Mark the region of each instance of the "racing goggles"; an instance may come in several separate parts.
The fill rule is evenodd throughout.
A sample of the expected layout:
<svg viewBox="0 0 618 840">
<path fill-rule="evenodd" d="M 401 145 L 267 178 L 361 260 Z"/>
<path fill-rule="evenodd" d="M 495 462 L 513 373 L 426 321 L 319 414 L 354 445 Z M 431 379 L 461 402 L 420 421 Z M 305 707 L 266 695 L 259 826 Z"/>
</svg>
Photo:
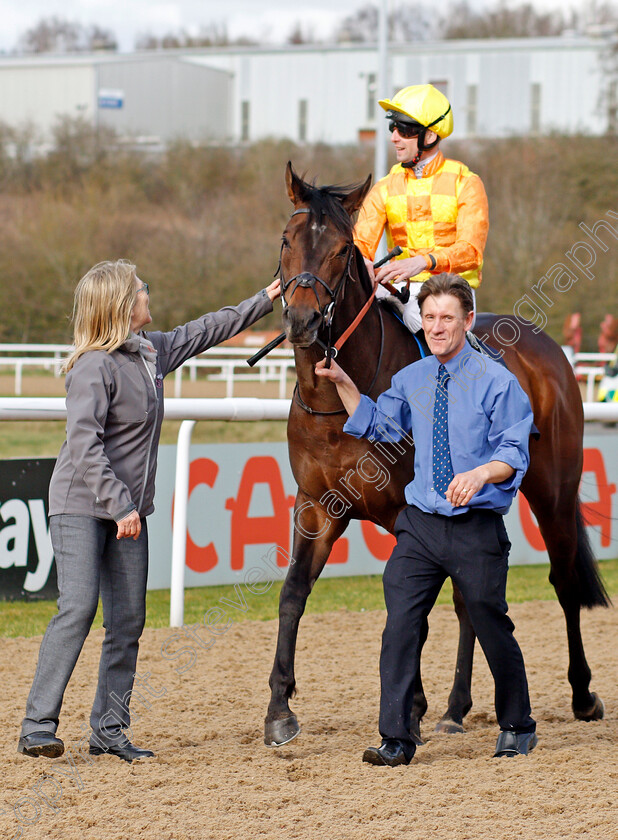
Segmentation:
<svg viewBox="0 0 618 840">
<path fill-rule="evenodd" d="M 423 128 L 420 124 L 414 124 L 391 120 L 388 125 L 389 130 L 392 134 L 396 128 L 400 136 L 405 139 L 410 139 L 418 136 Z"/>
</svg>

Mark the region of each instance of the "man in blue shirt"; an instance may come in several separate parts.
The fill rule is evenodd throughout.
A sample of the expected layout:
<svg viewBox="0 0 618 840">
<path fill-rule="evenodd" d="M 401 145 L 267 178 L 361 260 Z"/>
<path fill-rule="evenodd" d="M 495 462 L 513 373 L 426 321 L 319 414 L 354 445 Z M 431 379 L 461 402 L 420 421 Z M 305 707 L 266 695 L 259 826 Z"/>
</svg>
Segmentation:
<svg viewBox="0 0 618 840">
<path fill-rule="evenodd" d="M 421 627 L 448 575 L 458 585 L 495 682 L 495 707 L 500 729 L 495 756 L 526 754 L 537 744 L 523 657 L 514 636 L 505 596 L 510 544 L 503 521 L 529 464 L 528 442 L 533 420 L 529 399 L 513 375 L 501 365 L 471 349 L 465 338 L 473 318 L 473 300 L 469 284 L 458 275 L 440 274 L 424 282 L 418 297 L 424 333 L 433 355 L 404 368 L 393 377 L 391 386 L 376 402 L 360 393 L 350 378 L 334 361 L 328 369 L 319 361 L 315 373 L 332 380 L 349 415 L 344 431 L 374 441 L 394 440 L 393 428 L 400 431 L 400 439 L 412 432 L 415 446 L 415 475 L 404 491 L 407 504 L 394 523 L 397 543 L 385 569 L 383 581 L 387 614 L 380 660 L 381 687 L 380 722 L 381 746 L 366 749 L 362 759 L 373 765 L 409 764 L 416 749 L 409 730 Z"/>
</svg>

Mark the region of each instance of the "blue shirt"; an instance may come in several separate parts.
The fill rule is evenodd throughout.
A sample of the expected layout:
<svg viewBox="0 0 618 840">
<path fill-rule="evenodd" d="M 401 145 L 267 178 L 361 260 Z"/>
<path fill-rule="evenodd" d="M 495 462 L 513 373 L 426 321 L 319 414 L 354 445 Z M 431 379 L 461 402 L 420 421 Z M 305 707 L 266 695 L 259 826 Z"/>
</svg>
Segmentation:
<svg viewBox="0 0 618 840">
<path fill-rule="evenodd" d="M 467 471 L 493 460 L 505 462 L 515 470 L 512 476 L 499 484 L 486 484 L 471 499 L 468 505 L 455 508 L 434 490 L 432 472 L 433 450 L 433 411 L 439 362 L 435 356 L 426 357 L 402 369 L 392 379 L 391 388 L 378 397 L 377 404 L 364 394 L 357 409 L 344 426 L 344 431 L 358 438 L 365 437 L 376 444 L 375 456 L 388 468 L 388 460 L 379 454 L 384 442 L 396 442 L 388 450 L 391 455 L 405 451 L 402 447 L 415 446 L 414 464 L 415 476 L 405 489 L 406 501 L 426 512 L 450 516 L 464 513 L 472 509 L 490 509 L 502 514 L 508 511 L 529 465 L 528 445 L 533 419 L 530 402 L 514 375 L 501 365 L 472 349 L 467 345 L 445 365 L 451 377 L 448 383 L 448 427 L 452 465 L 455 474 Z"/>
</svg>

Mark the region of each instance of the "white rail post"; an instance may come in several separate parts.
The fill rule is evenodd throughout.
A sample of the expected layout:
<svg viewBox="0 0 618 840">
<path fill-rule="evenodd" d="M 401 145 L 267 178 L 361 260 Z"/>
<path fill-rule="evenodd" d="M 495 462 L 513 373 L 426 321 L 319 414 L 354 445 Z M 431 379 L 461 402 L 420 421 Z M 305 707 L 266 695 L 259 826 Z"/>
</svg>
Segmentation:
<svg viewBox="0 0 618 840">
<path fill-rule="evenodd" d="M 174 376 L 174 398 L 181 398 L 182 381 L 182 365 L 176 369 Z"/>
<path fill-rule="evenodd" d="M 15 367 L 15 383 L 14 392 L 16 396 L 22 396 L 22 377 L 23 365 L 21 360 L 16 360 Z"/>
<path fill-rule="evenodd" d="M 181 627 L 184 621 L 184 582 L 186 555 L 187 518 L 190 460 L 190 446 L 192 433 L 196 420 L 184 420 L 181 424 L 178 435 L 176 465 L 172 544 L 172 562 L 170 600 L 170 627 Z"/>
</svg>

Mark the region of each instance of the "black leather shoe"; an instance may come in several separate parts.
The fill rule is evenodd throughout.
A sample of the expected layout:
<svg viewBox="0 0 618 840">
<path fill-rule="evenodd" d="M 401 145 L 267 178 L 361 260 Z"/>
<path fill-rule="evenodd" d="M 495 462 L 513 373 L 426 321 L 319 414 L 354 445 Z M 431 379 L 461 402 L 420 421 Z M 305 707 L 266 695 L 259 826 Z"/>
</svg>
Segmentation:
<svg viewBox="0 0 618 840">
<path fill-rule="evenodd" d="M 511 731 L 501 731 L 497 741 L 494 757 L 512 757 L 518 755 L 526 755 L 534 749 L 538 742 L 537 736 L 535 732 L 524 732 L 518 733 Z"/>
<path fill-rule="evenodd" d="M 156 756 L 153 751 L 136 747 L 128 740 L 120 745 L 111 745 L 106 748 L 102 748 L 91 744 L 89 748 L 89 755 L 95 755 L 110 754 L 118 757 L 130 763 L 136 760 L 147 758 Z"/>
<path fill-rule="evenodd" d="M 64 743 L 51 732 L 45 731 L 39 731 L 20 737 L 17 750 L 20 753 L 34 757 L 44 756 L 50 758 L 56 758 L 60 756 L 64 753 Z"/>
<path fill-rule="evenodd" d="M 414 750 L 410 755 L 407 755 L 401 742 L 397 740 L 385 740 L 379 748 L 375 747 L 370 747 L 365 750 L 363 756 L 363 762 L 378 766 L 389 766 L 394 767 L 400 765 L 405 765 L 409 764 L 414 754 Z"/>
</svg>

